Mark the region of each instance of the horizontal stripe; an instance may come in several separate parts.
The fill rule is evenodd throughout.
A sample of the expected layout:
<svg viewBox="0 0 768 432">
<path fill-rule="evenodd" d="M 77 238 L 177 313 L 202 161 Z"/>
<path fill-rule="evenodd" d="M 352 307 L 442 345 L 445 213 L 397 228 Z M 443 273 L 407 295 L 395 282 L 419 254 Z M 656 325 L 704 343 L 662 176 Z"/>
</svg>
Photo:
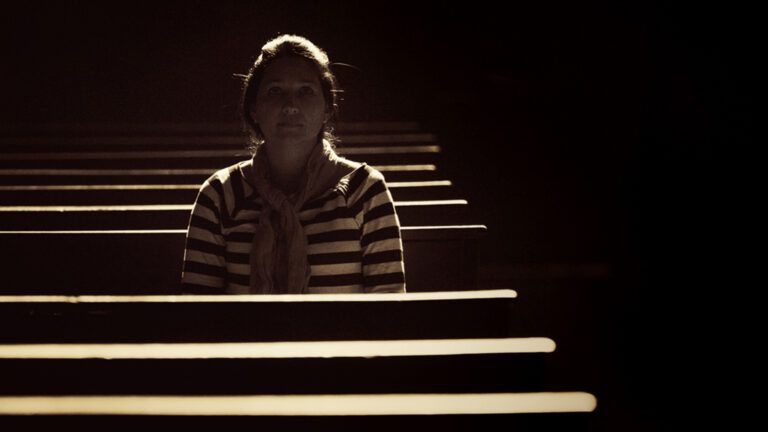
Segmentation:
<svg viewBox="0 0 768 432">
<path fill-rule="evenodd" d="M 555 413 L 587 413 L 595 410 L 598 401 L 592 394 L 584 392 L 543 392 L 539 393 L 405 394 L 350 394 L 227 396 L 30 396 L 0 397 L 0 414 L 13 415 L 129 415 L 226 416 L 238 415 L 255 416 L 329 416 L 396 415 L 463 415 Z"/>
<path fill-rule="evenodd" d="M 369 275 L 365 275 L 363 279 L 363 285 L 367 287 L 396 284 L 401 284 L 405 282 L 405 277 L 403 272 L 395 272 L 397 273 L 392 273 Z"/>
<path fill-rule="evenodd" d="M 225 251 L 225 259 L 227 263 L 238 264 L 250 264 L 250 253 L 242 253 L 236 252 L 229 250 Z M 250 243 L 248 243 L 248 247 L 250 250 Z"/>
<path fill-rule="evenodd" d="M 28 295 L 17 296 L 0 295 L 0 303 L 60 303 L 64 304 L 77 303 L 167 303 L 171 308 L 174 303 L 232 303 L 307 302 L 328 302 L 391 301 L 401 302 L 410 301 L 477 300 L 482 299 L 512 299 L 517 298 L 517 291 L 504 289 L 502 290 L 481 290 L 465 291 L 408 293 L 353 295 L 336 294 L 315 296 L 311 295 L 222 295 L 210 296 L 168 295 L 94 295 L 72 296 Z"/>
<path fill-rule="evenodd" d="M 363 257 L 363 265 L 368 265 L 385 263 L 390 262 L 397 262 L 402 261 L 402 251 L 398 249 L 399 250 L 393 250 L 371 253 L 368 254 Z"/>
<path fill-rule="evenodd" d="M 356 263 L 361 261 L 361 251 L 356 251 L 354 252 L 343 252 L 319 254 L 311 254 L 307 256 L 309 265 L 328 265 L 333 264 Z"/>
<path fill-rule="evenodd" d="M 358 272 L 359 273 L 332 275 L 313 275 L 310 277 L 308 285 L 314 287 L 342 286 L 347 285 L 358 285 L 362 284 L 363 280 L 362 274 Z"/>
<path fill-rule="evenodd" d="M 204 193 L 199 193 L 196 199 L 196 204 L 201 206 L 211 211 L 216 217 L 221 218 L 220 213 L 218 207 L 214 201 L 209 196 Z"/>
<path fill-rule="evenodd" d="M 215 235 L 220 236 L 221 234 L 221 227 L 217 224 L 197 215 L 193 214 L 190 219 L 190 228 L 192 227 L 208 231 Z"/>
<path fill-rule="evenodd" d="M 522 338 L 433 339 L 378 340 L 277 342 L 225 342 L 203 343 L 131 343 L 87 344 L 0 344 L 0 359 L 78 359 L 97 358 L 120 359 L 197 359 L 268 358 L 330 358 L 375 357 L 430 356 L 534 353 L 552 353 L 556 348 L 554 340 L 544 337 Z"/>
<path fill-rule="evenodd" d="M 382 217 L 395 215 L 395 210 L 393 205 L 390 201 L 373 208 L 364 214 L 364 223 L 369 223 L 369 222 Z"/>
<path fill-rule="evenodd" d="M 376 181 L 368 187 L 362 195 L 358 200 L 355 207 L 355 214 L 360 211 L 357 208 L 364 205 L 372 200 L 377 196 L 386 192 L 386 187 L 384 181 Z"/>
<path fill-rule="evenodd" d="M 250 275 L 233 273 L 229 272 L 227 274 L 227 280 L 232 283 L 245 286 L 250 286 Z"/>
<path fill-rule="evenodd" d="M 360 230 L 337 230 L 328 232 L 307 235 L 307 240 L 308 244 L 312 244 L 345 241 L 354 241 L 360 239 Z"/>
<path fill-rule="evenodd" d="M 337 219 L 349 217 L 349 209 L 345 207 L 338 207 L 327 211 L 320 212 L 311 219 L 309 220 L 302 220 L 301 225 L 306 227 L 306 226 L 337 220 Z"/>
<path fill-rule="evenodd" d="M 207 264 L 188 260 L 184 262 L 184 267 L 183 271 L 186 273 L 193 273 L 208 276 L 220 278 L 226 277 L 226 272 L 225 268 L 214 265 Z"/>
<path fill-rule="evenodd" d="M 254 234 L 253 232 L 231 232 L 224 235 L 225 241 L 229 243 L 229 242 L 252 243 L 253 238 Z M 250 222 L 251 221 L 246 221 L 243 223 Z"/>
<path fill-rule="evenodd" d="M 224 246 L 197 239 L 191 237 L 187 237 L 186 244 L 186 249 L 194 251 L 206 253 L 218 256 L 223 256 L 224 252 Z"/>
<path fill-rule="evenodd" d="M 360 241 L 362 246 L 366 247 L 372 243 L 385 240 L 391 239 L 395 239 L 399 238 L 399 228 L 396 226 L 393 226 L 384 228 L 363 235 Z"/>
<path fill-rule="evenodd" d="M 303 204 L 300 210 L 302 212 L 319 208 L 323 207 L 331 201 L 339 199 L 340 195 L 339 190 L 334 190 L 318 198 Z"/>
</svg>

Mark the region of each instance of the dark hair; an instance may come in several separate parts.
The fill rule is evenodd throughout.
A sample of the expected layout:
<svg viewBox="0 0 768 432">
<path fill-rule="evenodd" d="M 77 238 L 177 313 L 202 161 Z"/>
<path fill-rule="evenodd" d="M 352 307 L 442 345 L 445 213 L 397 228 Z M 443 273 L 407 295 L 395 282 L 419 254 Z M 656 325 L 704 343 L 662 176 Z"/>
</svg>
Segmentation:
<svg viewBox="0 0 768 432">
<path fill-rule="evenodd" d="M 261 81 L 268 66 L 278 58 L 295 57 L 301 58 L 311 63 L 317 68 L 329 118 L 323 126 L 322 137 L 333 146 L 339 140 L 335 135 L 335 125 L 338 115 L 338 96 L 340 92 L 336 78 L 330 68 L 330 64 L 327 54 L 313 43 L 304 37 L 289 34 L 279 36 L 265 43 L 257 59 L 244 77 L 243 91 L 240 105 L 240 109 L 245 128 L 250 135 L 250 142 L 248 147 L 253 154 L 264 142 L 264 137 L 259 127 L 250 116 L 250 108 L 255 101 Z"/>
</svg>

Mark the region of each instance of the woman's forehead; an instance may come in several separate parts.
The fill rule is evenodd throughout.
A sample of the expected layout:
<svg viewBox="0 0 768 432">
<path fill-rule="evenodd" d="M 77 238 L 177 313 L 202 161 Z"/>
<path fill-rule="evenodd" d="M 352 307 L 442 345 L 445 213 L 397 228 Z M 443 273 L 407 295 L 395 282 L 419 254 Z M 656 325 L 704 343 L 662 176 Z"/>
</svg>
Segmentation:
<svg viewBox="0 0 768 432">
<path fill-rule="evenodd" d="M 307 60 L 295 57 L 287 57 L 274 60 L 266 69 L 262 81 L 263 83 L 284 82 L 295 82 L 317 84 L 320 82 L 319 73 L 316 67 Z"/>
</svg>

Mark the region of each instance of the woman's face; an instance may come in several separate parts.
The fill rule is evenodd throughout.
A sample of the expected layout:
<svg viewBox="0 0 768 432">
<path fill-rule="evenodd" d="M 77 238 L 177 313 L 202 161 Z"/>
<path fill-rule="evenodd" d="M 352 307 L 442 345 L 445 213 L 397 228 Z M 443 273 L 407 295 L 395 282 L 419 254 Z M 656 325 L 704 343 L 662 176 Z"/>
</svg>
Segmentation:
<svg viewBox="0 0 768 432">
<path fill-rule="evenodd" d="M 267 68 L 259 86 L 255 102 L 250 111 L 253 120 L 259 125 L 268 147 L 276 145 L 302 145 L 309 149 L 314 145 L 328 115 L 317 69 L 309 62 L 303 59 L 294 57 L 276 59 Z"/>
</svg>

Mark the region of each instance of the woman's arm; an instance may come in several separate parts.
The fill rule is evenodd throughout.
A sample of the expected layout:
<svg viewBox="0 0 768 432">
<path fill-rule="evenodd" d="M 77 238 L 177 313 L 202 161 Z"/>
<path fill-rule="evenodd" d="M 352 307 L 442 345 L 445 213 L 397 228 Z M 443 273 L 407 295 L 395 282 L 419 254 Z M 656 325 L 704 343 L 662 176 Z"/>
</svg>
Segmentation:
<svg viewBox="0 0 768 432">
<path fill-rule="evenodd" d="M 357 217 L 361 227 L 361 234 L 363 283 L 365 291 L 369 293 L 392 292 L 405 292 L 405 281 L 403 257 L 403 248 L 399 220 L 394 208 L 392 196 L 386 185 L 382 174 L 369 167 L 365 167 L 369 174 L 365 182 L 367 187 L 360 197 L 362 210 Z"/>
<path fill-rule="evenodd" d="M 221 196 L 215 187 L 207 180 L 201 188 L 193 208 L 187 233 L 182 274 L 182 291 L 189 293 L 205 294 L 214 293 L 223 293 L 226 287 L 226 274 L 225 243 L 222 235 L 220 206 Z"/>
</svg>

